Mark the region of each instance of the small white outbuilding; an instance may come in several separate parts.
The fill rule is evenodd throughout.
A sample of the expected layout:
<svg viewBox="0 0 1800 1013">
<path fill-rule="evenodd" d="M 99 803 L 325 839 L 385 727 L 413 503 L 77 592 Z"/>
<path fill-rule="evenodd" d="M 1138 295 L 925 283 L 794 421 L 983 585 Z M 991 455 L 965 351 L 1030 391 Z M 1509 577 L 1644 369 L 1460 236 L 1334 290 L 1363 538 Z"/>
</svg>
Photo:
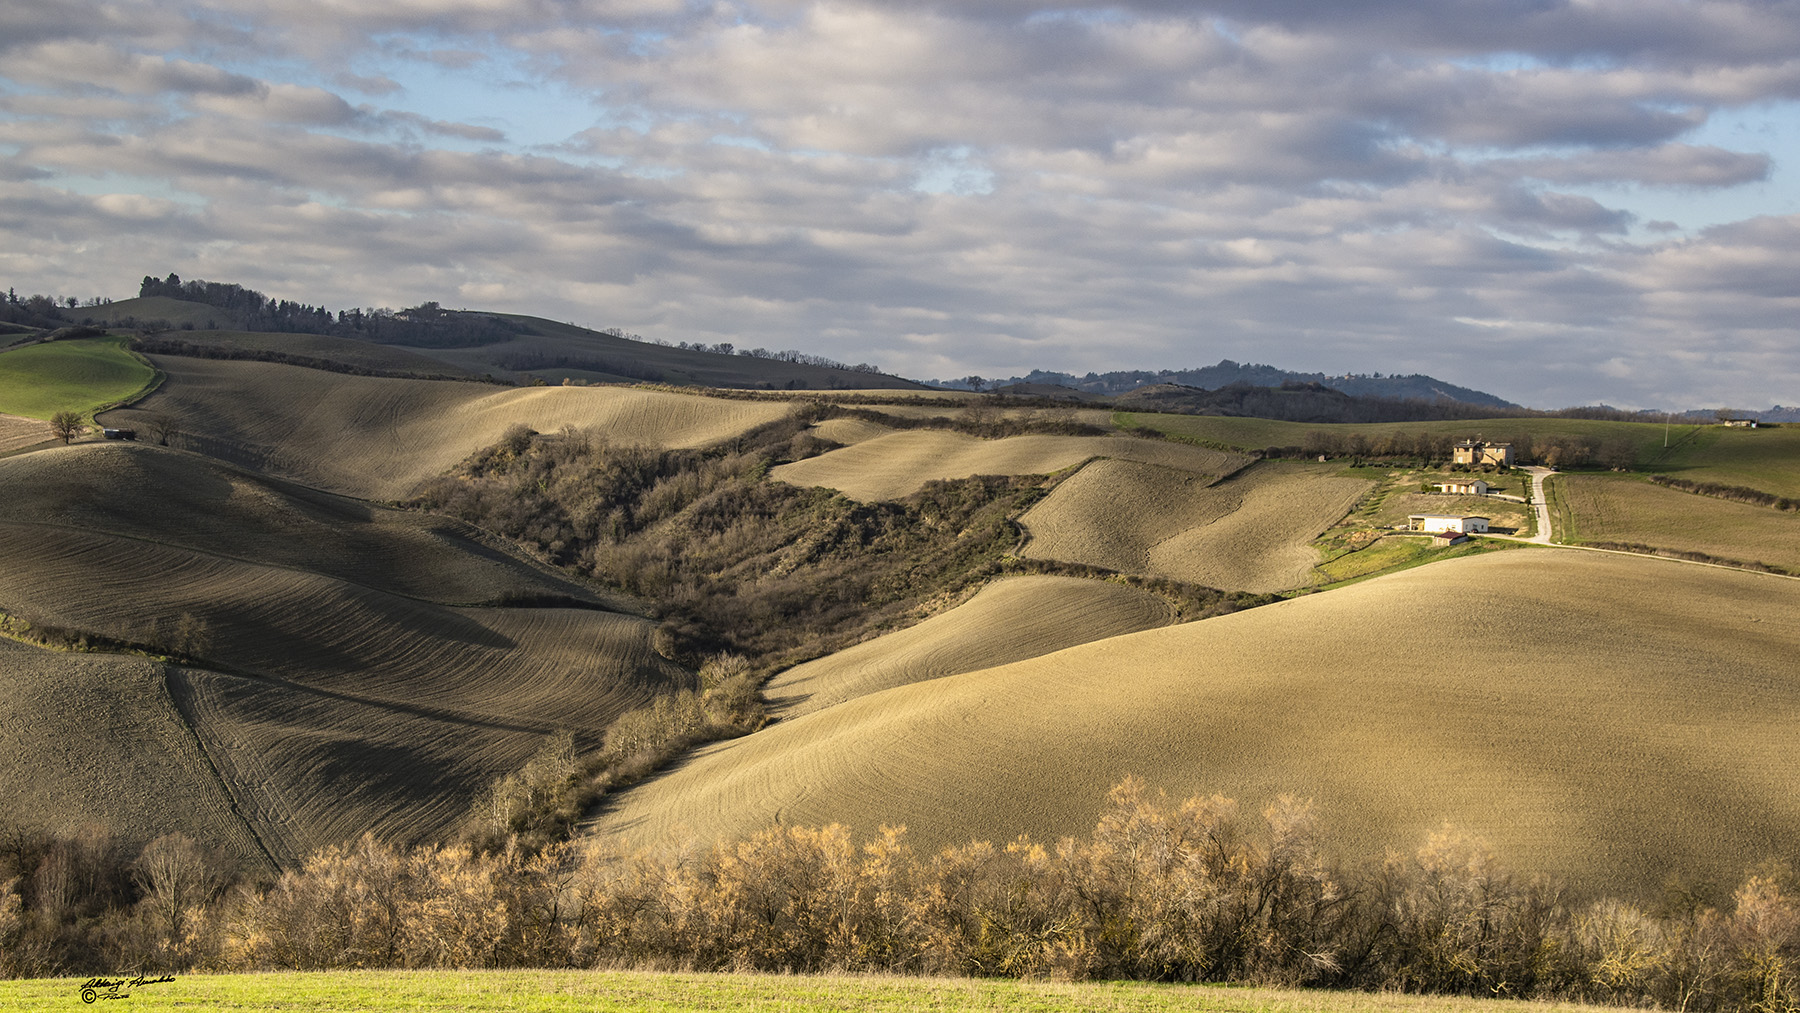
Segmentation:
<svg viewBox="0 0 1800 1013">
<path fill-rule="evenodd" d="M 1421 514 L 1409 516 L 1409 530 L 1427 533 L 1454 532 L 1465 534 L 1488 533 L 1489 518 L 1477 516 L 1435 515 Z"/>
</svg>

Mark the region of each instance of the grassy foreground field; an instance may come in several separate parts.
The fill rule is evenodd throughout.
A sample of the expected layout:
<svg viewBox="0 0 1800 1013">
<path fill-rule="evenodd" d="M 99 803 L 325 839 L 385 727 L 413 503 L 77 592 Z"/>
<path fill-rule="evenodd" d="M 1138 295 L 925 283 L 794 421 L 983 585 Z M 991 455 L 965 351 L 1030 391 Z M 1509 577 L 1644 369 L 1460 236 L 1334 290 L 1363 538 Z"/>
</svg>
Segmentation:
<svg viewBox="0 0 1800 1013">
<path fill-rule="evenodd" d="M 57 412 L 67 410 L 84 414 L 133 397 L 155 381 L 156 370 L 126 350 L 126 338 L 109 337 L 76 339 L 36 344 L 0 353 L 0 412 L 37 419 L 47 419 Z"/>
<path fill-rule="evenodd" d="M 562 1013 L 566 1011 L 741 1011 L 757 1013 L 780 1011 L 939 1011 L 945 1013 L 1076 1013 L 1080 1011 L 1131 1011 L 1135 1013 L 1351 1013 L 1540 1013 L 1601 1009 L 1574 1004 L 1139 983 L 1093 983 L 888 977 L 664 973 L 620 971 L 414 972 L 363 972 L 177 976 L 176 981 L 118 988 L 129 995 L 128 1009 L 145 1013 L 168 1010 L 281 1011 L 308 1013 L 372 1010 L 440 1010 L 449 1013 Z M 0 1010 L 47 1010 L 79 1006 L 83 978 L 0 982 Z"/>
</svg>

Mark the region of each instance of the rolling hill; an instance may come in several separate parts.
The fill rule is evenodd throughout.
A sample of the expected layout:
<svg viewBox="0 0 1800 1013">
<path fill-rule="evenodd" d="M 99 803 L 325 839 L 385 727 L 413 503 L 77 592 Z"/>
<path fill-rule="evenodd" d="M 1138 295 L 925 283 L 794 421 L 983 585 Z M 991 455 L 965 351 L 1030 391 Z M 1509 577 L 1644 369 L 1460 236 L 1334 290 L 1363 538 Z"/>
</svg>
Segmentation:
<svg viewBox="0 0 1800 1013">
<path fill-rule="evenodd" d="M 1021 553 L 1027 557 L 1075 562 L 1130 573 L 1163 577 L 1221 589 L 1273 592 L 1303 587 L 1313 582 L 1311 571 L 1319 559 L 1310 542 L 1343 517 L 1374 484 L 1365 480 L 1338 476 L 1335 466 L 1286 462 L 1260 462 L 1219 482 L 1166 467 L 1123 460 L 1101 460 L 1081 469 L 1020 519 L 1030 537 Z"/>
<path fill-rule="evenodd" d="M 405 514 L 278 482 L 180 451 L 121 444 L 88 444 L 0 459 L 0 485 L 18 492 L 0 506 L 0 609 L 55 642 L 113 650 L 101 655 L 12 645 L 0 672 L 9 696 L 51 710 L 58 680 L 75 680 L 93 698 L 141 699 L 139 724 L 111 735 L 72 735 L 59 749 L 73 758 L 50 769 L 26 759 L 33 737 L 8 733 L 3 795 L 20 800 L 10 815 L 16 826 L 58 828 L 79 817 L 146 833 L 166 826 L 142 814 L 143 800 L 85 793 L 113 764 L 128 772 L 159 762 L 171 791 L 196 780 L 229 801 L 175 820 L 211 840 L 231 840 L 241 857 L 290 863 L 317 847 L 367 830 L 397 840 L 439 839 L 454 832 L 476 793 L 526 760 L 554 730 L 569 730 L 590 747 L 612 718 L 694 678 L 652 651 L 650 621 L 608 608 L 625 606 L 508 551 L 475 529 L 447 519 Z M 44 721 L 49 729 L 115 721 L 89 708 Z M 120 761 L 168 741 L 191 743 L 190 755 Z"/>
<path fill-rule="evenodd" d="M 563 387 L 497 388 L 483 384 L 348 375 L 281 364 L 157 356 L 156 361 L 169 374 L 164 386 L 148 399 L 105 415 L 107 425 L 144 426 L 153 415 L 167 415 L 184 438 L 172 442 L 237 463 L 348 495 L 385 500 L 401 499 L 423 480 L 443 473 L 478 449 L 497 443 L 508 428 L 518 424 L 549 433 L 568 425 L 602 432 L 615 442 L 680 448 L 706 445 L 785 415 L 790 408 L 782 402 L 717 399 L 642 389 Z"/>
<path fill-rule="evenodd" d="M 1386 847 L 1411 848 L 1445 820 L 1487 838 L 1511 867 L 1561 876 L 1585 889 L 1653 897 L 1670 877 L 1733 883 L 1750 863 L 1789 852 L 1800 827 L 1800 751 L 1791 732 L 1800 716 L 1800 684 L 1790 663 L 1800 645 L 1800 581 L 1624 556 L 1541 550 L 1464 558 L 1237 614 L 1100 641 L 1008 665 L 888 688 L 791 719 L 749 738 L 716 745 L 615 803 L 598 830 L 653 847 L 746 834 L 772 824 L 846 823 L 866 834 L 882 823 L 905 824 L 918 847 L 1085 832 L 1106 789 L 1130 773 L 1180 797 L 1217 791 L 1255 807 L 1283 792 L 1315 798 L 1324 828 L 1346 854 L 1374 858 Z"/>
</svg>

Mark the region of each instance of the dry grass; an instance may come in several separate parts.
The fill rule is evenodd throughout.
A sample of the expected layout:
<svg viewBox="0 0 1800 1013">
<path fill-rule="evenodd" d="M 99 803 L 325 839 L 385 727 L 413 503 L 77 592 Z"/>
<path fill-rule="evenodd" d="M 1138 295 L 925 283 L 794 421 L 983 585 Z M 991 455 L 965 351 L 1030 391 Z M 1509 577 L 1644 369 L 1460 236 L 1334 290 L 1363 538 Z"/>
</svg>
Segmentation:
<svg viewBox="0 0 1800 1013">
<path fill-rule="evenodd" d="M 1023 552 L 1028 556 L 1089 564 L 1126 572 L 1160 576 L 1222 589 L 1274 592 L 1310 584 L 1318 555 L 1309 543 L 1341 518 L 1371 486 L 1367 480 L 1339 477 L 1333 467 L 1279 462 L 1262 462 L 1217 485 L 1165 468 L 1115 461 L 1094 463 L 1067 480 L 1021 519 L 1031 536 Z"/>
<path fill-rule="evenodd" d="M 1764 563 L 1800 572 L 1800 513 L 1717 499 L 1655 485 L 1627 476 L 1570 474 L 1554 479 L 1562 505 L 1573 515 L 1572 531 L 1558 535 L 1572 542 L 1608 542 L 1644 545 L 1681 552 L 1697 552 L 1727 560 Z"/>
<path fill-rule="evenodd" d="M 720 399 L 617 387 L 549 387 L 506 389 L 460 382 L 360 377 L 274 364 L 158 357 L 158 365 L 169 374 L 162 389 L 134 409 L 108 413 L 108 424 L 142 425 L 148 411 L 168 414 L 181 432 L 207 437 L 203 449 L 312 485 L 366 498 L 401 499 L 423 480 L 443 473 L 479 449 L 497 443 L 508 428 L 519 423 L 544 433 L 570 426 L 602 432 L 615 443 L 639 443 L 663 447 L 697 447 L 713 443 L 785 415 L 786 403 Z"/>
<path fill-rule="evenodd" d="M 604 610 L 586 589 L 496 548 L 457 522 L 389 511 L 256 477 L 192 455 L 143 446 L 87 445 L 0 460 L 0 485 L 26 491 L 0 507 L 0 609 L 33 623 L 179 655 L 193 664 L 169 676 L 173 700 L 216 766 L 243 820 L 284 861 L 363 829 L 406 841 L 444 836 L 477 792 L 524 761 L 553 729 L 568 729 L 590 747 L 613 718 L 693 679 L 652 651 L 652 622 Z M 128 798 L 89 792 L 89 781 L 62 771 L 103 768 L 119 750 L 160 750 L 162 732 L 117 729 L 103 739 L 72 734 L 64 747 L 78 756 L 49 767 L 8 765 L 4 790 L 36 799 L 33 820 L 57 828 L 59 808 L 129 830 L 144 822 L 134 814 L 163 782 L 148 780 Z M 138 662 L 101 663 L 93 655 L 40 653 L 45 671 L 98 672 L 94 695 L 140 696 Z M 588 608 L 455 607 L 445 603 L 523 596 L 589 601 Z M 90 720 L 79 709 L 45 724 L 63 730 Z M 167 778 L 170 806 L 190 799 L 179 780 Z"/>
<path fill-rule="evenodd" d="M 1800 759 L 1792 743 L 1800 696 L 1791 661 L 1800 646 L 1800 582 L 1632 557 L 1536 550 L 1464 558 L 1238 614 L 1089 644 L 1032 660 L 867 695 L 707 750 L 678 771 L 630 793 L 603 825 L 644 844 L 745 834 L 774 823 L 906 824 L 918 846 L 1083 832 L 1094 799 L 1131 772 L 1181 795 L 1217 791 L 1254 806 L 1284 791 L 1316 798 L 1323 824 L 1351 856 L 1414 846 L 1445 820 L 1487 838 L 1512 867 L 1562 875 L 1590 889 L 1653 895 L 1669 874 L 1734 883 L 1748 864 L 1789 850 L 1800 829 Z"/>
<path fill-rule="evenodd" d="M 986 474 L 1003 475 L 1051 474 L 1100 456 L 1155 464 L 1199 474 L 1222 475 L 1243 466 L 1245 458 L 1180 444 L 1120 436 L 1093 437 L 1030 435 L 988 441 L 946 430 L 909 430 L 882 436 L 813 458 L 781 466 L 771 474 L 779 480 L 797 485 L 833 488 L 860 502 L 896 500 L 919 490 L 928 481 Z"/>
<path fill-rule="evenodd" d="M 964 604 L 919 624 L 780 673 L 765 691 L 784 716 L 797 716 L 882 690 L 1036 657 L 1083 643 L 1166 625 L 1172 617 L 1167 603 L 1153 594 L 1118 584 L 1067 577 L 1031 576 L 1002 579 L 989 585 Z"/>
<path fill-rule="evenodd" d="M 49 424 L 45 421 L 4 414 L 0 414 L 0 454 L 28 447 L 54 438 Z"/>
</svg>

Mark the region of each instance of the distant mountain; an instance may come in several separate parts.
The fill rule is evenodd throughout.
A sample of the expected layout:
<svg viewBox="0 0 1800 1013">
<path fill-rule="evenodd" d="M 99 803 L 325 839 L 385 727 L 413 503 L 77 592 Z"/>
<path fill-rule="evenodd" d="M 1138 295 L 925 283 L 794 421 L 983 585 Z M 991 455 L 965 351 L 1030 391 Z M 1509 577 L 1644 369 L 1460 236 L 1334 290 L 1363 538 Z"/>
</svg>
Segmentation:
<svg viewBox="0 0 1800 1013">
<path fill-rule="evenodd" d="M 984 386 L 1055 385 L 1093 394 L 1120 395 L 1153 385 L 1173 385 L 1211 390 L 1232 386 L 1278 388 L 1285 384 L 1317 384 L 1357 397 L 1373 397 L 1391 399 L 1446 400 L 1502 408 L 1522 407 L 1491 394 L 1453 384 L 1422 374 L 1401 375 L 1363 374 L 1330 375 L 1297 372 L 1261 364 L 1241 364 L 1225 358 L 1216 365 L 1184 370 L 1091 372 L 1082 377 L 1067 373 L 1035 370 L 1024 376 L 984 382 Z M 954 380 L 926 382 L 939 386 L 970 389 L 969 377 Z"/>
</svg>

